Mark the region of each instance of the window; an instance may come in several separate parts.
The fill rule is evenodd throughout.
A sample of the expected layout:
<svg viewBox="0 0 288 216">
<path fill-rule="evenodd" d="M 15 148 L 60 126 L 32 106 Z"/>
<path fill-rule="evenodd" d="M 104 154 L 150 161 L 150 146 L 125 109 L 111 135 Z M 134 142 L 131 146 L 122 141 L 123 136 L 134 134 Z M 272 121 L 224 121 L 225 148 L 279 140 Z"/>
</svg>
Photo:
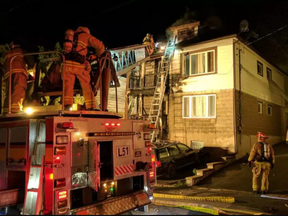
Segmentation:
<svg viewBox="0 0 288 216">
<path fill-rule="evenodd" d="M 268 105 L 267 108 L 267 114 L 271 116 L 272 114 L 272 105 Z"/>
<path fill-rule="evenodd" d="M 175 155 L 179 154 L 179 151 L 176 145 L 175 145 L 168 147 L 168 148 L 171 155 Z"/>
<path fill-rule="evenodd" d="M 216 116 L 216 95 L 203 95 L 197 96 L 199 95 L 195 96 L 184 96 L 183 99 L 183 112 L 182 114 L 183 118 L 215 118 Z"/>
<path fill-rule="evenodd" d="M 161 159 L 169 156 L 169 154 L 167 150 L 167 148 L 163 148 L 158 150 L 159 158 Z"/>
<path fill-rule="evenodd" d="M 194 34 L 194 28 L 192 29 L 187 28 L 185 29 L 179 30 L 177 34 L 177 37 L 178 41 L 181 41 L 185 39 L 186 38 L 192 37 Z"/>
<path fill-rule="evenodd" d="M 263 76 L 263 64 L 261 62 L 257 61 L 257 73 L 261 76 Z"/>
<path fill-rule="evenodd" d="M 215 73 L 216 72 L 216 68 L 215 61 L 216 63 L 215 54 L 216 49 L 214 50 L 210 50 L 208 51 L 195 53 L 191 54 L 187 53 L 188 54 L 184 55 L 184 67 L 185 75 L 195 75 L 211 73 Z"/>
<path fill-rule="evenodd" d="M 266 69 L 267 71 L 267 78 L 268 80 L 272 80 L 272 70 L 271 69 L 267 67 Z"/>
<path fill-rule="evenodd" d="M 258 112 L 259 114 L 263 114 L 263 103 L 262 102 L 258 102 Z"/>
<path fill-rule="evenodd" d="M 179 148 L 181 152 L 185 152 L 186 151 L 191 149 L 185 145 L 181 144 L 178 144 L 178 148 Z"/>
</svg>

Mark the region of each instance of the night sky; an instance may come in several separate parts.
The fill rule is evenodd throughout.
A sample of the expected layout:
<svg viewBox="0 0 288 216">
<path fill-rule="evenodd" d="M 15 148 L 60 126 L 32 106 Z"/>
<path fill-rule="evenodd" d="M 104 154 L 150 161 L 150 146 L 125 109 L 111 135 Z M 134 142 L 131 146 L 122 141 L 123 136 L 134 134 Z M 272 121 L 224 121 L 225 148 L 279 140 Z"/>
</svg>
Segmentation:
<svg viewBox="0 0 288 216">
<path fill-rule="evenodd" d="M 93 35 L 103 41 L 106 47 L 110 48 L 141 43 L 144 36 L 148 32 L 154 35 L 154 39 L 158 40 L 165 37 L 165 29 L 183 16 L 188 8 L 194 12 L 195 18 L 203 23 L 210 17 L 210 25 L 216 25 L 223 34 L 238 33 L 240 20 L 248 19 L 251 28 L 255 27 L 257 23 L 266 17 L 265 13 L 272 11 L 279 1 L 275 0 L 271 1 L 265 0 L 259 1 L 236 0 L 232 1 L 182 0 L 175 0 L 170 2 L 163 0 L 123 0 L 111 1 L 107 0 L 103 1 L 96 0 L 92 1 L 84 0 L 79 1 L 45 0 L 11 0 L 2 5 L 0 10 L 1 16 L 1 27 L 0 44 L 9 43 L 12 39 L 19 42 L 23 46 L 30 51 L 37 51 L 37 45 L 45 46 L 48 49 L 53 49 L 56 42 L 62 42 L 64 33 L 67 28 L 72 28 L 76 29 L 79 25 L 88 27 Z M 216 19 L 216 24 L 212 21 Z"/>
</svg>

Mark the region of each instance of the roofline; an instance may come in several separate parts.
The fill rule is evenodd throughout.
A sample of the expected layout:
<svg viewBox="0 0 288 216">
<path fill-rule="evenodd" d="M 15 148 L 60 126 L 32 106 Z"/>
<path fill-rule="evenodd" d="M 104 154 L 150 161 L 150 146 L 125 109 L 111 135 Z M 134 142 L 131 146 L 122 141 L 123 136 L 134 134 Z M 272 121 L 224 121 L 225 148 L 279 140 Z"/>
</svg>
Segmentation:
<svg viewBox="0 0 288 216">
<path fill-rule="evenodd" d="M 285 76 L 288 76 L 288 74 L 281 69 L 273 63 L 270 62 L 272 61 L 270 61 L 265 57 L 264 57 L 262 53 L 260 53 L 257 49 L 250 45 L 246 45 L 244 39 L 238 35 L 236 35 L 236 37 L 239 41 L 243 43 L 243 45 L 244 45 L 250 49 L 258 55 L 263 59 L 266 61 L 280 72 Z"/>
<path fill-rule="evenodd" d="M 270 64 L 285 76 L 288 76 L 288 74 L 281 69 L 273 63 L 272 63 L 257 50 L 253 47 L 249 45 L 246 45 L 244 39 L 238 35 L 236 34 L 233 34 L 229 35 L 216 38 L 210 40 L 202 41 L 198 43 L 195 43 L 184 47 L 192 46 L 197 45 L 198 45 L 210 42 L 213 42 L 221 40 L 233 38 L 237 39 L 241 42 L 242 42 L 244 46 L 248 47 L 250 49 L 266 61 Z M 181 48 L 180 45 L 179 48 Z M 177 48 L 177 43 L 176 46 Z"/>
<path fill-rule="evenodd" d="M 170 30 L 174 30 L 184 27 L 185 28 L 186 27 L 190 27 L 199 26 L 200 24 L 200 22 L 198 21 L 194 22 L 181 25 L 174 26 L 167 28 Z"/>
</svg>

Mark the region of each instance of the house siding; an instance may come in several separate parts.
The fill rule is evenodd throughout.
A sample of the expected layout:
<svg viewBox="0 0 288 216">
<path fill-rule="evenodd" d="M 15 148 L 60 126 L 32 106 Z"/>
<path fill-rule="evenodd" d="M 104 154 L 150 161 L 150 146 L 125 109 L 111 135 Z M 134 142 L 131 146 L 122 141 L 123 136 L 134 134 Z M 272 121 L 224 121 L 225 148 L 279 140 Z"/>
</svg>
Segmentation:
<svg viewBox="0 0 288 216">
<path fill-rule="evenodd" d="M 169 107 L 168 124 L 169 138 L 172 140 L 176 140 L 190 145 L 192 141 L 203 141 L 205 147 L 219 147 L 227 150 L 231 153 L 235 153 L 234 136 L 234 110 L 233 89 L 234 85 L 233 68 L 233 41 L 231 38 L 220 41 L 216 41 L 184 48 L 183 51 L 175 53 L 171 63 L 170 74 L 170 84 L 173 86 L 179 79 L 183 78 L 182 66 L 182 59 L 181 55 L 188 52 L 194 52 L 212 49 L 216 49 L 216 73 L 196 76 L 190 76 L 182 81 L 184 85 L 181 88 L 181 93 L 172 93 L 169 97 Z M 192 118 L 190 119 L 182 117 L 183 102 L 182 97 L 186 95 L 188 96 L 197 95 L 204 95 L 207 94 L 216 94 L 216 118 L 207 119 L 203 118 L 199 119 Z"/>
<path fill-rule="evenodd" d="M 238 41 L 235 45 L 235 91 L 236 107 L 235 112 L 237 128 L 242 130 L 241 131 L 237 130 L 237 141 L 238 157 L 241 157 L 249 153 L 253 145 L 257 140 L 256 134 L 259 131 L 263 132 L 269 136 L 269 142 L 271 145 L 284 141 L 286 132 L 287 123 L 285 111 L 285 76 L 269 63 L 242 43 Z M 260 76 L 257 71 L 257 61 L 263 63 L 263 76 Z M 272 70 L 272 81 L 267 80 L 267 67 Z M 258 114 L 258 102 L 263 102 L 263 114 Z M 240 54 L 241 64 L 241 81 L 240 83 L 239 68 L 239 47 L 241 50 Z M 267 110 L 268 105 L 272 105 L 272 116 L 268 115 Z M 239 128 L 240 124 L 239 119 L 239 106 L 241 107 L 241 128 Z M 241 90 L 241 100 L 239 105 L 239 91 Z"/>
<path fill-rule="evenodd" d="M 216 90 L 212 91 L 202 91 L 190 93 L 177 93 L 169 96 L 169 107 L 168 124 L 169 138 L 172 140 L 176 140 L 190 145 L 192 141 L 203 141 L 205 147 L 220 147 L 227 150 L 231 153 L 235 152 L 234 142 L 234 138 L 233 103 L 233 90 Z M 204 95 L 207 94 L 216 94 L 216 118 L 207 119 L 203 118 L 201 119 L 193 119 L 183 118 L 182 115 L 183 102 L 182 97 L 188 95 Z"/>
</svg>

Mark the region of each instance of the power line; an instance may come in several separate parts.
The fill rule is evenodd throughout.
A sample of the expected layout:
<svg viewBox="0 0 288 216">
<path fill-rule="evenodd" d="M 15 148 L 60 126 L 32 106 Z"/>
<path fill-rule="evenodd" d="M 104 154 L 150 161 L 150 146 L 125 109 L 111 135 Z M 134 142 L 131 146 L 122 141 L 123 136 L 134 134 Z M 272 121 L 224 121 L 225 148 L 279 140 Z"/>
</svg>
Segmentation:
<svg viewBox="0 0 288 216">
<path fill-rule="evenodd" d="M 30 1 L 34 1 L 32 0 L 27 0 L 27 1 L 13 8 L 12 8 L 9 10 L 1 14 L 1 16 L 5 15 L 10 12 L 16 9 L 21 7 L 22 6 L 30 2 Z"/>
<path fill-rule="evenodd" d="M 287 25 L 283 26 L 278 29 L 263 36 L 264 37 L 259 38 L 256 40 L 246 44 L 247 45 L 249 45 L 263 39 L 281 30 L 287 27 L 288 27 L 288 23 Z"/>
</svg>

